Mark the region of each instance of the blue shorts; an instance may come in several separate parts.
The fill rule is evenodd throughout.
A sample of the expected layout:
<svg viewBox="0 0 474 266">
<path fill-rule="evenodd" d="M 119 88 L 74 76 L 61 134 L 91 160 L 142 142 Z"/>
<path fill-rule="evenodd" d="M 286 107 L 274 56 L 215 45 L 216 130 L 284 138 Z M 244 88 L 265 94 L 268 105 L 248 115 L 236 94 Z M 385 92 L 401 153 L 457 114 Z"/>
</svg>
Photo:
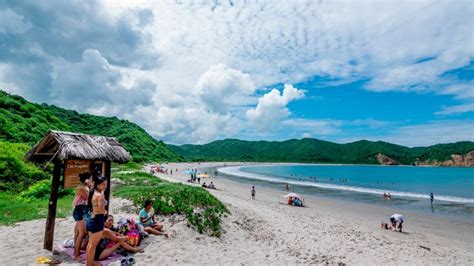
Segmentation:
<svg viewBox="0 0 474 266">
<path fill-rule="evenodd" d="M 89 212 L 87 205 L 76 205 L 73 211 L 73 217 L 75 221 L 86 220 L 90 217 Z"/>
<path fill-rule="evenodd" d="M 90 218 L 87 222 L 87 229 L 89 232 L 94 233 L 99 232 L 104 230 L 105 216 L 104 214 L 98 214 L 94 216 L 96 217 Z"/>
</svg>

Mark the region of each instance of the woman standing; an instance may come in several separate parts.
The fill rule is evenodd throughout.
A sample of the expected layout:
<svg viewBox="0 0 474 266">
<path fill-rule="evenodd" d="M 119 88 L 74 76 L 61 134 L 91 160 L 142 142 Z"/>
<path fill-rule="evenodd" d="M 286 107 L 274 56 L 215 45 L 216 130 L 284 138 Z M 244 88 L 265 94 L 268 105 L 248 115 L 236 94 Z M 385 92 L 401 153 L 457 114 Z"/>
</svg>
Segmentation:
<svg viewBox="0 0 474 266">
<path fill-rule="evenodd" d="M 91 175 L 87 172 L 79 175 L 80 180 L 80 184 L 77 186 L 73 203 L 74 210 L 73 211 L 73 216 L 76 223 L 74 231 L 74 257 L 78 258 L 80 254 L 80 245 L 82 240 L 85 236 L 87 234 L 86 221 L 89 217 L 89 211 L 87 206 L 89 194 L 89 186 L 91 182 Z"/>
<path fill-rule="evenodd" d="M 101 239 L 104 228 L 105 216 L 107 212 L 105 208 L 108 204 L 103 193 L 107 187 L 107 179 L 103 176 L 99 176 L 96 178 L 94 178 L 94 188 L 93 192 L 89 196 L 89 201 L 88 199 L 89 206 L 92 206 L 92 217 L 87 223 L 87 229 L 89 233 L 89 241 L 86 249 L 87 259 L 87 266 L 91 266 L 94 265 L 94 261 L 99 259 L 96 253 L 96 248 L 98 244 Z"/>
</svg>

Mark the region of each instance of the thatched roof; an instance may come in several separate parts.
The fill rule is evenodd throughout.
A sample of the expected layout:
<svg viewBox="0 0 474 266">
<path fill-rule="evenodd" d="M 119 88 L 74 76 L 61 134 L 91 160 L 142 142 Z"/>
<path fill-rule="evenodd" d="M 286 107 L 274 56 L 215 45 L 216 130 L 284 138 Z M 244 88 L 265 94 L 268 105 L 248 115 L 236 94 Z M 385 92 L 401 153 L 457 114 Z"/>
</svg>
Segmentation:
<svg viewBox="0 0 474 266">
<path fill-rule="evenodd" d="M 130 160 L 131 156 L 115 138 L 84 134 L 50 130 L 46 136 L 25 155 L 25 160 L 39 162 L 54 159 L 62 160 L 71 159 L 102 160 L 106 160 L 115 162 L 124 163 Z"/>
</svg>

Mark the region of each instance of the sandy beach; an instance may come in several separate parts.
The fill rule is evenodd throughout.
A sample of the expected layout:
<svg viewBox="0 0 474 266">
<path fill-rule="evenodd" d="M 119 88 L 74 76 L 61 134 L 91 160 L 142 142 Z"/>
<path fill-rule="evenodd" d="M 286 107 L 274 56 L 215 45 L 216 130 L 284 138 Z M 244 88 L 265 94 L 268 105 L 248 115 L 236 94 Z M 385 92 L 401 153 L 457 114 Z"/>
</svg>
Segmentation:
<svg viewBox="0 0 474 266">
<path fill-rule="evenodd" d="M 407 264 L 426 265 L 431 264 L 442 265 L 451 264 L 474 265 L 474 223 L 464 222 L 447 218 L 372 205 L 304 195 L 308 206 L 304 208 L 292 207 L 285 204 L 281 196 L 285 192 L 267 188 L 257 187 L 256 201 L 252 200 L 250 194 L 251 186 L 220 177 L 200 181 L 213 182 L 219 190 L 209 190 L 227 206 L 231 214 L 223 220 L 223 234 L 221 238 L 210 237 L 200 234 L 188 227 L 183 216 L 159 217 L 165 223 L 165 230 L 172 233 L 172 237 L 168 239 L 151 236 L 144 241 L 145 253 L 134 255 L 138 265 L 209 264 L 246 264 L 250 265 L 273 264 L 347 264 L 351 265 L 370 264 Z M 0 234 L 4 237 L 0 243 L 0 265 L 14 265 L 33 264 L 37 256 L 51 254 L 42 249 L 45 219 L 18 223 L 13 226 L 0 226 Z M 219 167 L 224 163 L 181 163 L 179 164 L 166 164 L 165 167 L 174 170 L 173 175 L 157 174 L 163 179 L 174 182 L 185 182 L 190 177 L 182 173 L 189 168 L 202 168 Z M 60 245 L 65 239 L 72 238 L 74 223 L 72 217 L 56 219 L 55 246 Z M 380 229 L 380 220 L 387 220 L 392 213 L 402 212 L 407 220 L 404 226 L 404 234 Z M 128 201 L 112 197 L 111 204 L 111 212 L 116 217 L 131 217 L 136 219 L 137 210 L 133 209 Z M 63 265 L 72 265 L 77 263 L 62 253 Z M 111 265 L 121 265 L 117 262 Z"/>
</svg>

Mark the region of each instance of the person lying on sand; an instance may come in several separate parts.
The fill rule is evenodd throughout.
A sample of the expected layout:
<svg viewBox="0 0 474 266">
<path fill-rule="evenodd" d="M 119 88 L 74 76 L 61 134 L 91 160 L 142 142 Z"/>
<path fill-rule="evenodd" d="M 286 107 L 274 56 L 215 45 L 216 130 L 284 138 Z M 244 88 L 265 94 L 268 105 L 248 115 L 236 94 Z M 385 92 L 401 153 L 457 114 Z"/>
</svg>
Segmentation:
<svg viewBox="0 0 474 266">
<path fill-rule="evenodd" d="M 139 224 L 140 224 L 144 227 L 144 231 L 150 234 L 159 235 L 163 235 L 168 238 L 170 234 L 163 232 L 162 233 L 163 225 L 157 222 L 153 222 L 153 220 L 154 212 L 151 216 L 149 213 L 152 207 L 152 202 L 151 200 L 147 200 L 146 199 L 144 208 L 139 212 Z"/>
</svg>

